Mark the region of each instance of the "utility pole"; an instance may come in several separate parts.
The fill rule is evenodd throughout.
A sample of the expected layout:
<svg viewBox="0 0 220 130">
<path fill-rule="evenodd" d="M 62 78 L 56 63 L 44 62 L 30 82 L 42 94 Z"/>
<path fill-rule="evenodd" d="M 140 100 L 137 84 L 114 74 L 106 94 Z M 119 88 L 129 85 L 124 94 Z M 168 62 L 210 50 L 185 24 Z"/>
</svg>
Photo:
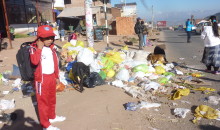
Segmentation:
<svg viewBox="0 0 220 130">
<path fill-rule="evenodd" d="M 55 22 L 55 18 L 54 7 L 54 0 L 52 0 L 52 12 L 53 22 Z"/>
<path fill-rule="evenodd" d="M 91 6 L 92 8 L 92 2 L 94 1 L 90 0 L 85 0 L 85 9 L 86 23 L 86 32 L 88 44 L 89 47 L 93 47 L 94 45 L 94 37 L 93 24 L 92 11 Z"/>
<path fill-rule="evenodd" d="M 154 21 L 154 15 L 153 4 L 152 6 L 152 29 L 153 31 Z"/>
<path fill-rule="evenodd" d="M 104 9 L 105 15 L 105 19 L 106 33 L 106 37 L 107 47 L 109 47 L 109 43 L 108 32 L 108 26 L 107 17 L 107 13 L 106 0 L 104 0 Z"/>
<path fill-rule="evenodd" d="M 36 10 L 37 22 L 38 26 L 40 26 L 39 13 L 39 9 L 38 11 L 39 8 L 38 3 L 39 5 L 38 0 L 36 0 L 36 5 L 35 6 Z"/>
<path fill-rule="evenodd" d="M 3 9 L 5 18 L 6 29 L 8 40 L 9 38 L 10 49 L 14 48 L 12 47 L 12 43 L 10 34 L 9 25 L 7 12 L 6 7 L 5 0 L 2 0 Z"/>
</svg>

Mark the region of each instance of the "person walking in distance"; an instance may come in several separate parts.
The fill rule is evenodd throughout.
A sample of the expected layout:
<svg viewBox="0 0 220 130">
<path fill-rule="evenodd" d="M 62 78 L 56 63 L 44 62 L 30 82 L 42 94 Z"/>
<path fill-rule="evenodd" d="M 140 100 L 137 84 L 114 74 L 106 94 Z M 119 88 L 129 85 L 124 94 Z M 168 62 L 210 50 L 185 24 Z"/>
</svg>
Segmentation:
<svg viewBox="0 0 220 130">
<path fill-rule="evenodd" d="M 213 74 L 220 74 L 219 70 L 218 72 L 220 65 L 220 40 L 218 28 L 218 24 L 216 18 L 216 16 L 211 16 L 209 22 L 210 20 L 211 26 L 204 26 L 204 29 L 202 33 L 201 32 L 201 37 L 204 41 L 204 44 L 205 48 L 203 54 L 202 62 L 206 65 L 207 69 L 204 71 L 208 72 L 212 72 Z M 213 66 L 214 70 L 213 72 L 211 70 Z"/>
<path fill-rule="evenodd" d="M 38 110 L 40 122 L 43 128 L 43 130 L 60 130 L 59 128 L 55 127 L 52 126 L 51 123 L 63 121 L 67 118 L 61 116 L 57 116 L 55 112 L 56 100 L 56 84 L 59 84 L 59 76 L 58 59 L 55 48 L 54 43 L 54 41 L 55 35 L 51 26 L 47 25 L 43 25 L 43 26 L 38 27 L 37 34 L 37 38 L 34 43 L 31 44 L 30 51 L 30 58 L 31 62 L 36 68 L 34 75 L 34 82 L 36 93 Z"/>
<path fill-rule="evenodd" d="M 187 39 L 187 43 L 188 43 L 192 42 L 190 41 L 191 39 L 191 33 L 193 24 L 192 26 L 190 19 L 187 19 L 186 23 L 186 27 Z"/>
<path fill-rule="evenodd" d="M 141 21 L 141 19 L 139 18 L 137 18 L 137 21 L 134 28 L 135 32 L 138 36 L 139 40 L 139 50 L 143 50 L 143 42 L 144 44 L 143 37 L 144 39 L 143 34 L 144 26 L 142 26 Z"/>
</svg>

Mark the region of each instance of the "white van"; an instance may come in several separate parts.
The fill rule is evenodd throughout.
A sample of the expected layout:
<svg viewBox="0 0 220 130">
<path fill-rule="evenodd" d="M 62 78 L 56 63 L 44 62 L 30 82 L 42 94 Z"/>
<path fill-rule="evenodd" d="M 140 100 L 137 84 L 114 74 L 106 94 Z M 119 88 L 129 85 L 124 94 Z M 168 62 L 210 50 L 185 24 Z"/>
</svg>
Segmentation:
<svg viewBox="0 0 220 130">
<path fill-rule="evenodd" d="M 210 22 L 208 21 L 203 20 L 197 24 L 196 29 L 196 34 L 201 34 L 203 30 L 204 26 L 210 26 Z"/>
</svg>

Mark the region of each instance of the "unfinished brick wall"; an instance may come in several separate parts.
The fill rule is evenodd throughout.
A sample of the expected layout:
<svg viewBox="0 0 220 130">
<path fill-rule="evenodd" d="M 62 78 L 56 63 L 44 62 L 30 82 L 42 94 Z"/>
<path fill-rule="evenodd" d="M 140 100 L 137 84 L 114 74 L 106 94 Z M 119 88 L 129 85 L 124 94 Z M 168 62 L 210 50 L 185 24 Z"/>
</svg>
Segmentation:
<svg viewBox="0 0 220 130">
<path fill-rule="evenodd" d="M 131 35 L 135 34 L 134 29 L 135 24 L 134 19 L 133 17 L 116 17 L 116 27 L 117 35 Z"/>
</svg>

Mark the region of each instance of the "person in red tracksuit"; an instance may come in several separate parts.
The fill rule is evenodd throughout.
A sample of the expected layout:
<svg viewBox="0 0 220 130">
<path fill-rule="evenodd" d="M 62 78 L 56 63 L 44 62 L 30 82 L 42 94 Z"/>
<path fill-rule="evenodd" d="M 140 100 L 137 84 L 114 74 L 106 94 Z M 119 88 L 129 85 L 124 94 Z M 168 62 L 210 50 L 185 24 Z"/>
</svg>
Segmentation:
<svg viewBox="0 0 220 130">
<path fill-rule="evenodd" d="M 37 40 L 33 43 L 31 44 L 30 51 L 30 55 L 31 63 L 36 66 L 37 66 L 34 74 L 34 78 L 36 93 L 40 123 L 42 126 L 44 130 L 59 130 L 59 128 L 55 127 L 54 128 L 50 123 L 63 121 L 67 118 L 60 116 L 56 116 L 55 112 L 56 98 L 56 84 L 60 83 L 59 78 L 58 57 L 57 57 L 55 48 L 54 43 L 54 39 L 55 35 L 53 32 L 53 28 L 47 25 L 43 25 L 43 26 L 38 27 L 37 34 Z"/>
</svg>

